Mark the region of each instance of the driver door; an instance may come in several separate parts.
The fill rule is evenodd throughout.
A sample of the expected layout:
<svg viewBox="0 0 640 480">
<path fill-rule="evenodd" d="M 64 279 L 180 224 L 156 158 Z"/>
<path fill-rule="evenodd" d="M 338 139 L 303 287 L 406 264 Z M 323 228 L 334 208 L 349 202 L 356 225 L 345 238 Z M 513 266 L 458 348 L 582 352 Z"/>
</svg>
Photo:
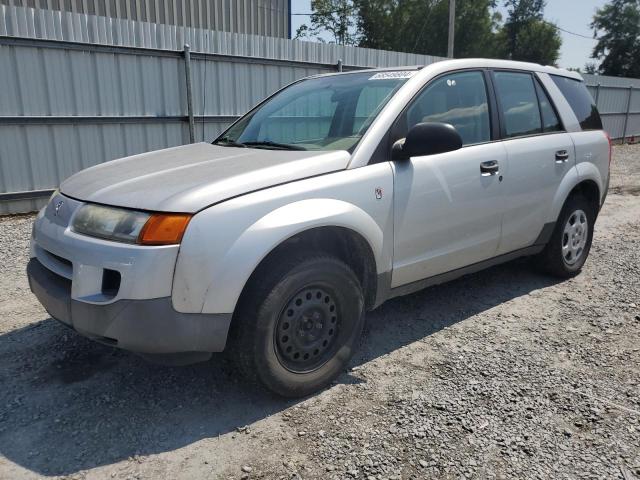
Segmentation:
<svg viewBox="0 0 640 480">
<path fill-rule="evenodd" d="M 392 288 L 450 271 L 488 259 L 496 255 L 501 233 L 501 219 L 503 211 L 503 195 L 502 176 L 507 167 L 507 154 L 502 142 L 491 140 L 497 137 L 497 131 L 493 133 L 485 74 L 481 71 L 461 71 L 444 75 L 432 81 L 414 100 L 399 120 L 404 134 L 414 125 L 421 122 L 440 122 L 452 124 L 463 138 L 463 148 L 456 151 L 391 162 L 394 173 L 394 263 L 392 278 Z"/>
</svg>

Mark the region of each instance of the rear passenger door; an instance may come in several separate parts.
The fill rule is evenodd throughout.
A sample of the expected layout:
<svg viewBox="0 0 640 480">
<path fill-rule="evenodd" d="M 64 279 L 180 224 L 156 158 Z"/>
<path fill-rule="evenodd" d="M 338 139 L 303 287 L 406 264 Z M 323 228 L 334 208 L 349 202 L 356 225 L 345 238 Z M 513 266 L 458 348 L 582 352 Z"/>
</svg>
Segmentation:
<svg viewBox="0 0 640 480">
<path fill-rule="evenodd" d="M 573 142 L 569 134 L 565 132 L 558 115 L 548 95 L 535 75 L 528 72 L 495 70 L 492 75 L 498 106 L 503 141 L 507 154 L 507 168 L 504 174 L 504 186 L 505 202 L 502 224 L 502 234 L 497 254 L 502 254 L 533 245 L 542 232 L 548 212 L 551 208 L 554 196 L 568 170 L 575 167 L 575 154 Z"/>
</svg>

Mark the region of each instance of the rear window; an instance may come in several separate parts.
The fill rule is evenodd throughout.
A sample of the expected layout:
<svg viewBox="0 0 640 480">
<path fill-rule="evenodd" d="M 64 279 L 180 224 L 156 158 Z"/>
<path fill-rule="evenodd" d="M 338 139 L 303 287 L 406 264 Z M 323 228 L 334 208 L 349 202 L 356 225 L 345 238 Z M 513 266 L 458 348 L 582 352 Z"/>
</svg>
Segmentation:
<svg viewBox="0 0 640 480">
<path fill-rule="evenodd" d="M 550 76 L 566 98 L 577 118 L 583 130 L 600 130 L 603 128 L 601 119 L 592 97 L 583 82 L 569 78 L 555 75 Z"/>
</svg>

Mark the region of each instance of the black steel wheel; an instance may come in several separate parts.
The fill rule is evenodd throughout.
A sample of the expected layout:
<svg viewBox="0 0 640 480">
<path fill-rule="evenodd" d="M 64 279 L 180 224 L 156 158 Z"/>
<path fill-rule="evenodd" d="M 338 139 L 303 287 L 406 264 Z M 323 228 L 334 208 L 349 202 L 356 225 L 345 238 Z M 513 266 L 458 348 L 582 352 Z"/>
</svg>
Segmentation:
<svg viewBox="0 0 640 480">
<path fill-rule="evenodd" d="M 260 383 L 280 395 L 291 397 L 305 396 L 324 387 L 345 369 L 355 349 L 364 324 L 364 299 L 360 283 L 353 271 L 342 261 L 334 257 L 309 253 L 299 253 L 289 258 L 269 263 L 258 272 L 242 297 L 232 324 L 230 354 L 235 356 L 244 376 Z"/>
<path fill-rule="evenodd" d="M 339 317 L 340 313 L 337 308 L 329 286 L 313 286 L 304 289 L 292 297 L 281 314 L 275 332 L 276 353 L 282 364 L 292 372 L 301 373 L 312 371 L 326 363 L 335 353 L 340 325 Z"/>
</svg>

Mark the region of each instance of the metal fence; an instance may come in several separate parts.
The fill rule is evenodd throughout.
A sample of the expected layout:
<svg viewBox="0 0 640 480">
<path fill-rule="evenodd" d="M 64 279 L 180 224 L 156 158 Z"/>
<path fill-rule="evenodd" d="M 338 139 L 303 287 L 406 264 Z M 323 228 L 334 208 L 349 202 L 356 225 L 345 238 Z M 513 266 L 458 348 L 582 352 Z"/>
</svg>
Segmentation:
<svg viewBox="0 0 640 480">
<path fill-rule="evenodd" d="M 114 158 L 215 137 L 232 121 L 270 93 L 298 78 L 319 73 L 376 66 L 425 65 L 442 59 L 438 57 L 289 40 L 111 18 L 67 12 L 14 7 L 0 5 L 0 214 L 32 211 L 41 206 L 49 192 L 76 171 Z M 631 80 L 596 77 L 586 79 L 592 85 L 602 84 L 594 92 L 604 113 L 605 126 L 615 136 L 640 134 L 640 80 L 629 90 Z"/>
<path fill-rule="evenodd" d="M 40 9 L 64 11 L 122 19 L 127 19 L 160 24 L 202 28 L 214 30 L 288 38 L 290 34 L 290 0 L 0 0 L 0 4 L 8 6 L 29 7 Z"/>
<path fill-rule="evenodd" d="M 596 103 L 603 121 L 605 130 L 615 139 L 624 140 L 640 136 L 640 79 L 591 75 L 584 74 L 583 76 Z"/>
</svg>

